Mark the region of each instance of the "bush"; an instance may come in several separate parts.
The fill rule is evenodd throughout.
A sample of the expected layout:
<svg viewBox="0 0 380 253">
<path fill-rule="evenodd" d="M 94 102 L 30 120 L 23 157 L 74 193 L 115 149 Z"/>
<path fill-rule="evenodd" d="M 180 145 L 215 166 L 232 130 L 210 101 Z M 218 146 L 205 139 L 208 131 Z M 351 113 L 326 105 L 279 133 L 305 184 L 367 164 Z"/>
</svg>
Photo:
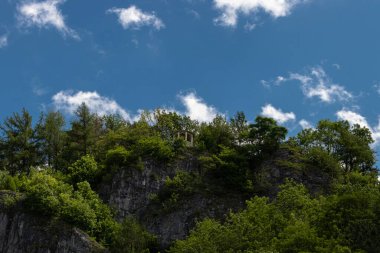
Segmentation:
<svg viewBox="0 0 380 253">
<path fill-rule="evenodd" d="M 169 161 L 173 156 L 174 155 L 170 145 L 159 137 L 149 137 L 143 138 L 138 141 L 136 149 L 140 155 L 145 156 L 151 157 L 159 161 L 166 162 L 164 161 Z"/>
<path fill-rule="evenodd" d="M 103 204 L 98 196 L 91 188 L 89 183 L 85 181 L 77 184 L 77 190 L 74 191 L 72 186 L 59 181 L 52 176 L 41 172 L 35 172 L 23 182 L 22 191 L 25 191 L 25 205 L 28 210 L 36 213 L 58 218 L 85 231 L 91 236 L 95 237 L 100 242 L 104 244 L 110 244 L 113 236 L 113 232 L 116 228 L 116 223 L 113 219 L 113 214 L 107 205 Z"/>
<path fill-rule="evenodd" d="M 121 146 L 119 146 L 115 148 L 108 151 L 106 155 L 106 159 L 105 161 L 106 165 L 110 167 L 121 166 L 126 166 L 132 159 L 132 152 L 127 150 L 123 147 Z"/>
<path fill-rule="evenodd" d="M 13 177 L 11 176 L 6 172 L 0 172 L 0 190 L 5 190 L 16 191 L 17 188 L 16 183 Z"/>
<path fill-rule="evenodd" d="M 73 185 L 80 182 L 87 181 L 91 183 L 93 183 L 95 179 L 99 172 L 98 166 L 97 163 L 93 157 L 89 155 L 87 155 L 82 157 L 74 163 L 68 168 L 68 176 L 70 179 Z"/>
<path fill-rule="evenodd" d="M 125 219 L 121 225 L 119 226 L 115 235 L 114 241 L 111 247 L 111 252 L 116 253 L 122 253 L 126 252 L 133 253 L 150 253 L 149 248 L 153 248 L 156 244 L 156 238 L 152 235 L 143 229 L 133 218 L 130 217 Z"/>
</svg>

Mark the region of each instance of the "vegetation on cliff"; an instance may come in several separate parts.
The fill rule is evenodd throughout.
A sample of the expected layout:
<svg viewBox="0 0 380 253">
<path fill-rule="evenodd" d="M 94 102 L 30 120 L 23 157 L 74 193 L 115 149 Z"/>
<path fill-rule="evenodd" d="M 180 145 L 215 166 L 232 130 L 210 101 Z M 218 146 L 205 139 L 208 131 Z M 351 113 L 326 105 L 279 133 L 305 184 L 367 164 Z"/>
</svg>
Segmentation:
<svg viewBox="0 0 380 253">
<path fill-rule="evenodd" d="M 323 120 L 313 129 L 305 129 L 296 136 L 287 139 L 287 130 L 270 118 L 258 117 L 250 124 L 241 111 L 229 120 L 219 115 L 211 123 L 200 123 L 178 114 L 161 110 L 143 113 L 138 121 L 133 123 L 125 122 L 119 115 L 99 116 L 90 112 L 85 103 L 78 108 L 74 119 L 68 124 L 59 112 L 43 113 L 36 123 L 26 110 L 8 117 L 0 126 L 0 189 L 18 192 L 16 201 L 7 200 L 7 208 L 20 201 L 24 210 L 62 220 L 83 230 L 114 252 L 147 252 L 155 250 L 155 236 L 148 233 L 131 217 L 120 223 L 115 220 L 115 210 L 103 203 L 96 192 L 101 184 L 107 183 L 118 170 L 144 170 L 143 160 L 152 160 L 156 163 L 166 165 L 190 155 L 196 158 L 198 166 L 193 172 L 179 171 L 176 176 L 167 179 L 159 193 L 150 198 L 167 212 L 180 200 L 195 193 L 221 195 L 230 193 L 241 194 L 247 201 L 246 209 L 237 213 L 230 213 L 225 221 L 209 219 L 199 222 L 186 240 L 175 242 L 169 251 L 175 252 L 375 252 L 380 246 L 378 240 L 380 233 L 380 192 L 375 165 L 375 155 L 371 147 L 373 141 L 370 131 L 357 125 L 350 126 L 348 122 Z M 286 152 L 287 157 L 276 162 L 276 166 L 292 171 L 298 175 L 317 175 L 325 180 L 318 189 L 308 189 L 303 176 L 291 178 L 275 185 L 263 173 L 263 165 L 281 150 Z M 194 144 L 180 137 L 183 132 L 194 135 Z M 313 181 L 311 176 L 306 180 Z M 271 190 L 274 186 L 275 195 Z"/>
</svg>

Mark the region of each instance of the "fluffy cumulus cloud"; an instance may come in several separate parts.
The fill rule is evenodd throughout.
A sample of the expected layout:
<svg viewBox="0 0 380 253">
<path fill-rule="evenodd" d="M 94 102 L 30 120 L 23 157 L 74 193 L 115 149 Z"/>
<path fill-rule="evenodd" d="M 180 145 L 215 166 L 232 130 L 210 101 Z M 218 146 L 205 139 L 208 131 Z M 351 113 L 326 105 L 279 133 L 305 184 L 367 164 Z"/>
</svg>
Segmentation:
<svg viewBox="0 0 380 253">
<path fill-rule="evenodd" d="M 301 129 L 309 129 L 313 128 L 313 125 L 311 123 L 304 119 L 303 119 L 299 121 L 299 125 L 303 128 Z"/>
<path fill-rule="evenodd" d="M 6 47 L 8 44 L 8 37 L 7 35 L 3 35 L 1 36 L 0 37 L 0 48 Z"/>
<path fill-rule="evenodd" d="M 122 108 L 117 102 L 109 98 L 101 96 L 96 92 L 88 92 L 80 91 L 76 93 L 69 91 L 61 91 L 53 96 L 52 98 L 54 106 L 59 110 L 62 110 L 68 113 L 73 114 L 78 107 L 83 103 L 87 105 L 93 113 L 96 113 L 102 116 L 110 114 L 118 114 L 128 121 L 132 121 L 134 120 L 127 111 Z"/>
<path fill-rule="evenodd" d="M 288 77 L 279 76 L 272 83 L 275 85 L 280 85 L 286 82 L 294 81 L 298 81 L 304 94 L 308 98 L 317 98 L 321 101 L 325 103 L 332 103 L 338 101 L 348 101 L 353 99 L 353 94 L 348 91 L 343 86 L 334 83 L 326 73 L 322 67 L 318 66 L 310 69 L 307 74 L 294 73 L 290 73 Z M 266 82 L 267 85 L 270 82 Z"/>
<path fill-rule="evenodd" d="M 216 108 L 205 103 L 202 98 L 198 97 L 195 93 L 192 92 L 184 95 L 179 95 L 179 97 L 184 106 L 185 106 L 186 110 L 185 114 L 191 118 L 192 120 L 196 120 L 200 122 L 211 122 L 218 114 L 221 115 L 217 110 Z"/>
<path fill-rule="evenodd" d="M 66 25 L 64 16 L 59 9 L 59 5 L 63 4 L 66 0 L 52 0 L 40 1 L 28 0 L 22 2 L 18 7 L 18 13 L 17 17 L 20 25 L 22 26 L 29 27 L 35 26 L 41 28 L 47 28 L 52 27 L 56 29 L 65 36 L 80 39 L 77 33 Z"/>
<path fill-rule="evenodd" d="M 343 109 L 337 112 L 336 115 L 338 119 L 347 121 L 352 125 L 357 124 L 361 126 L 361 127 L 365 127 L 369 129 L 371 131 L 372 135 L 372 136 L 375 141 L 374 145 L 377 146 L 380 144 L 380 119 L 378 126 L 374 127 L 371 127 L 365 117 L 353 111 Z"/>
<path fill-rule="evenodd" d="M 217 9 L 221 11 L 221 15 L 215 19 L 215 22 L 222 25 L 232 27 L 236 26 L 238 22 L 238 18 L 240 14 L 247 15 L 254 14 L 259 11 L 263 11 L 275 18 L 283 17 L 289 15 L 294 7 L 299 4 L 305 2 L 305 0 L 214 0 L 214 4 Z"/>
<path fill-rule="evenodd" d="M 292 121 L 296 119 L 296 115 L 292 112 L 286 113 L 279 109 L 274 108 L 271 104 L 268 104 L 263 107 L 262 106 L 262 110 L 261 115 L 267 117 L 272 118 L 281 124 L 285 123 L 289 121 Z"/>
<path fill-rule="evenodd" d="M 143 26 L 150 26 L 158 30 L 159 30 L 165 27 L 165 26 L 162 20 L 157 17 L 154 13 L 150 13 L 144 12 L 135 6 L 132 6 L 128 8 L 113 8 L 108 10 L 107 13 L 112 13 L 117 15 L 118 17 L 119 22 L 123 27 L 125 29 L 138 29 Z"/>
</svg>

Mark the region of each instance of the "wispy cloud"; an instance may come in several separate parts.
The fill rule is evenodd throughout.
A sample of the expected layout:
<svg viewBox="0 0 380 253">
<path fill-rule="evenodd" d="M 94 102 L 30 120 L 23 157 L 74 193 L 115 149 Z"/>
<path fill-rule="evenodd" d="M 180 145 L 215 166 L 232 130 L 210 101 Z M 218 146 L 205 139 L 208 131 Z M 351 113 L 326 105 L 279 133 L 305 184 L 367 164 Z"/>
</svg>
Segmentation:
<svg viewBox="0 0 380 253">
<path fill-rule="evenodd" d="M 353 111 L 352 111 L 344 109 L 337 112 L 336 115 L 338 119 L 347 121 L 352 125 L 357 124 L 361 126 L 361 127 L 365 127 L 369 129 L 372 134 L 372 137 L 375 141 L 374 146 L 378 146 L 380 143 L 380 119 L 378 126 L 374 127 L 371 127 L 366 118 L 363 116 Z"/>
<path fill-rule="evenodd" d="M 299 125 L 303 128 L 301 129 L 309 129 L 313 128 L 313 125 L 311 123 L 304 119 L 303 119 L 299 121 Z"/>
<path fill-rule="evenodd" d="M 72 115 L 78 107 L 83 103 L 85 103 L 93 113 L 96 113 L 102 116 L 110 114 L 118 114 L 128 121 L 133 121 L 133 117 L 114 100 L 100 95 L 96 91 L 92 92 L 80 91 L 75 93 L 70 91 L 60 91 L 52 97 L 53 104 L 58 110 L 62 110 Z"/>
<path fill-rule="evenodd" d="M 275 18 L 283 17 L 289 15 L 295 6 L 301 3 L 305 3 L 305 0 L 214 0 L 214 7 L 221 11 L 221 15 L 217 18 L 215 20 L 216 23 L 224 26 L 233 27 L 237 26 L 239 15 L 243 15 L 247 16 L 253 14 L 255 14 L 260 11 L 263 11 L 268 14 Z"/>
<path fill-rule="evenodd" d="M 304 95 L 308 98 L 318 98 L 321 102 L 328 103 L 332 103 L 338 101 L 348 101 L 353 99 L 354 97 L 352 93 L 348 91 L 343 86 L 334 83 L 321 66 L 318 66 L 311 68 L 305 73 L 291 73 L 286 77 L 282 76 L 278 76 L 275 80 L 270 82 L 266 81 L 262 81 L 263 85 L 267 86 L 271 84 L 276 85 L 280 85 L 287 82 L 294 81 L 299 82 Z"/>
<path fill-rule="evenodd" d="M 285 123 L 289 121 L 292 121 L 296 119 L 296 115 L 292 112 L 284 113 L 281 109 L 277 109 L 272 106 L 271 104 L 268 104 L 263 107 L 262 106 L 262 110 L 261 115 L 267 117 L 272 118 L 281 124 Z"/>
<path fill-rule="evenodd" d="M 107 9 L 107 13 L 112 13 L 117 15 L 118 17 L 119 22 L 123 27 L 125 29 L 138 29 L 142 27 L 143 26 L 150 26 L 156 29 L 157 30 L 159 30 L 165 27 L 165 25 L 162 20 L 157 17 L 154 12 L 150 13 L 144 12 L 135 6 L 132 6 L 128 8 L 112 8 L 108 10 Z"/>
<path fill-rule="evenodd" d="M 6 35 L 1 35 L 0 38 L 0 48 L 6 47 L 8 44 L 8 36 Z"/>
<path fill-rule="evenodd" d="M 114 100 L 108 97 L 102 96 L 95 91 L 80 91 L 76 92 L 68 91 L 60 91 L 52 97 L 53 105 L 57 109 L 73 115 L 77 108 L 84 102 L 92 112 L 102 116 L 112 114 L 118 114 L 128 121 L 133 122 L 139 120 L 141 113 L 145 111 L 141 109 L 132 114 L 123 108 Z M 161 109 L 170 112 L 176 112 L 176 113 L 189 116 L 192 120 L 196 120 L 200 122 L 210 122 L 218 115 L 223 115 L 214 107 L 208 104 L 201 98 L 196 95 L 194 91 L 190 93 L 177 95 L 186 110 L 181 112 L 173 108 L 167 108 Z M 152 112 L 154 110 L 147 110 Z"/>
<path fill-rule="evenodd" d="M 374 88 L 379 95 L 380 95 L 380 84 L 376 84 L 375 83 Z"/>
<path fill-rule="evenodd" d="M 24 1 L 17 7 L 18 11 L 17 18 L 20 25 L 26 27 L 31 27 L 35 26 L 39 28 L 48 28 L 52 27 L 58 30 L 62 35 L 66 37 L 70 37 L 75 39 L 79 39 L 79 35 L 72 29 L 67 26 L 65 22 L 65 19 L 58 6 L 62 4 L 66 1 L 64 0 L 51 0 L 41 1 L 27 0 L 29 1 Z"/>
<path fill-rule="evenodd" d="M 207 104 L 203 99 L 199 97 L 193 92 L 183 95 L 179 95 L 179 97 L 183 105 L 185 106 L 186 110 L 185 115 L 189 116 L 192 120 L 196 120 L 200 122 L 210 122 L 218 115 L 222 115 L 216 108 L 212 106 Z"/>
</svg>

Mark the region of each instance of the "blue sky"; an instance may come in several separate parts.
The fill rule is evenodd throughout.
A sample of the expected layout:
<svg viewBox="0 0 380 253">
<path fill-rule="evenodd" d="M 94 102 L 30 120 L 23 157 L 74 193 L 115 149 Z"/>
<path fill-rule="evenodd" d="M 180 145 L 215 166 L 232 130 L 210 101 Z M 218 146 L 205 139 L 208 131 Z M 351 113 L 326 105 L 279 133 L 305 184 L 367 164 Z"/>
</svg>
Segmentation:
<svg viewBox="0 0 380 253">
<path fill-rule="evenodd" d="M 243 110 L 251 121 L 260 114 L 275 118 L 293 133 L 300 131 L 302 127 L 313 126 L 320 118 L 343 119 L 369 127 L 380 144 L 379 107 L 380 85 L 380 1 L 376 0 L 199 0 L 141 0 L 137 1 L 119 0 L 2 0 L 0 4 L 0 120 L 25 106 L 35 116 L 41 111 L 56 108 L 69 115 L 80 102 L 87 102 L 93 110 L 101 114 L 116 112 L 131 120 L 135 119 L 140 109 L 151 109 L 163 107 L 186 114 L 200 121 L 207 121 L 218 113 L 231 117 L 237 110 Z"/>
</svg>

